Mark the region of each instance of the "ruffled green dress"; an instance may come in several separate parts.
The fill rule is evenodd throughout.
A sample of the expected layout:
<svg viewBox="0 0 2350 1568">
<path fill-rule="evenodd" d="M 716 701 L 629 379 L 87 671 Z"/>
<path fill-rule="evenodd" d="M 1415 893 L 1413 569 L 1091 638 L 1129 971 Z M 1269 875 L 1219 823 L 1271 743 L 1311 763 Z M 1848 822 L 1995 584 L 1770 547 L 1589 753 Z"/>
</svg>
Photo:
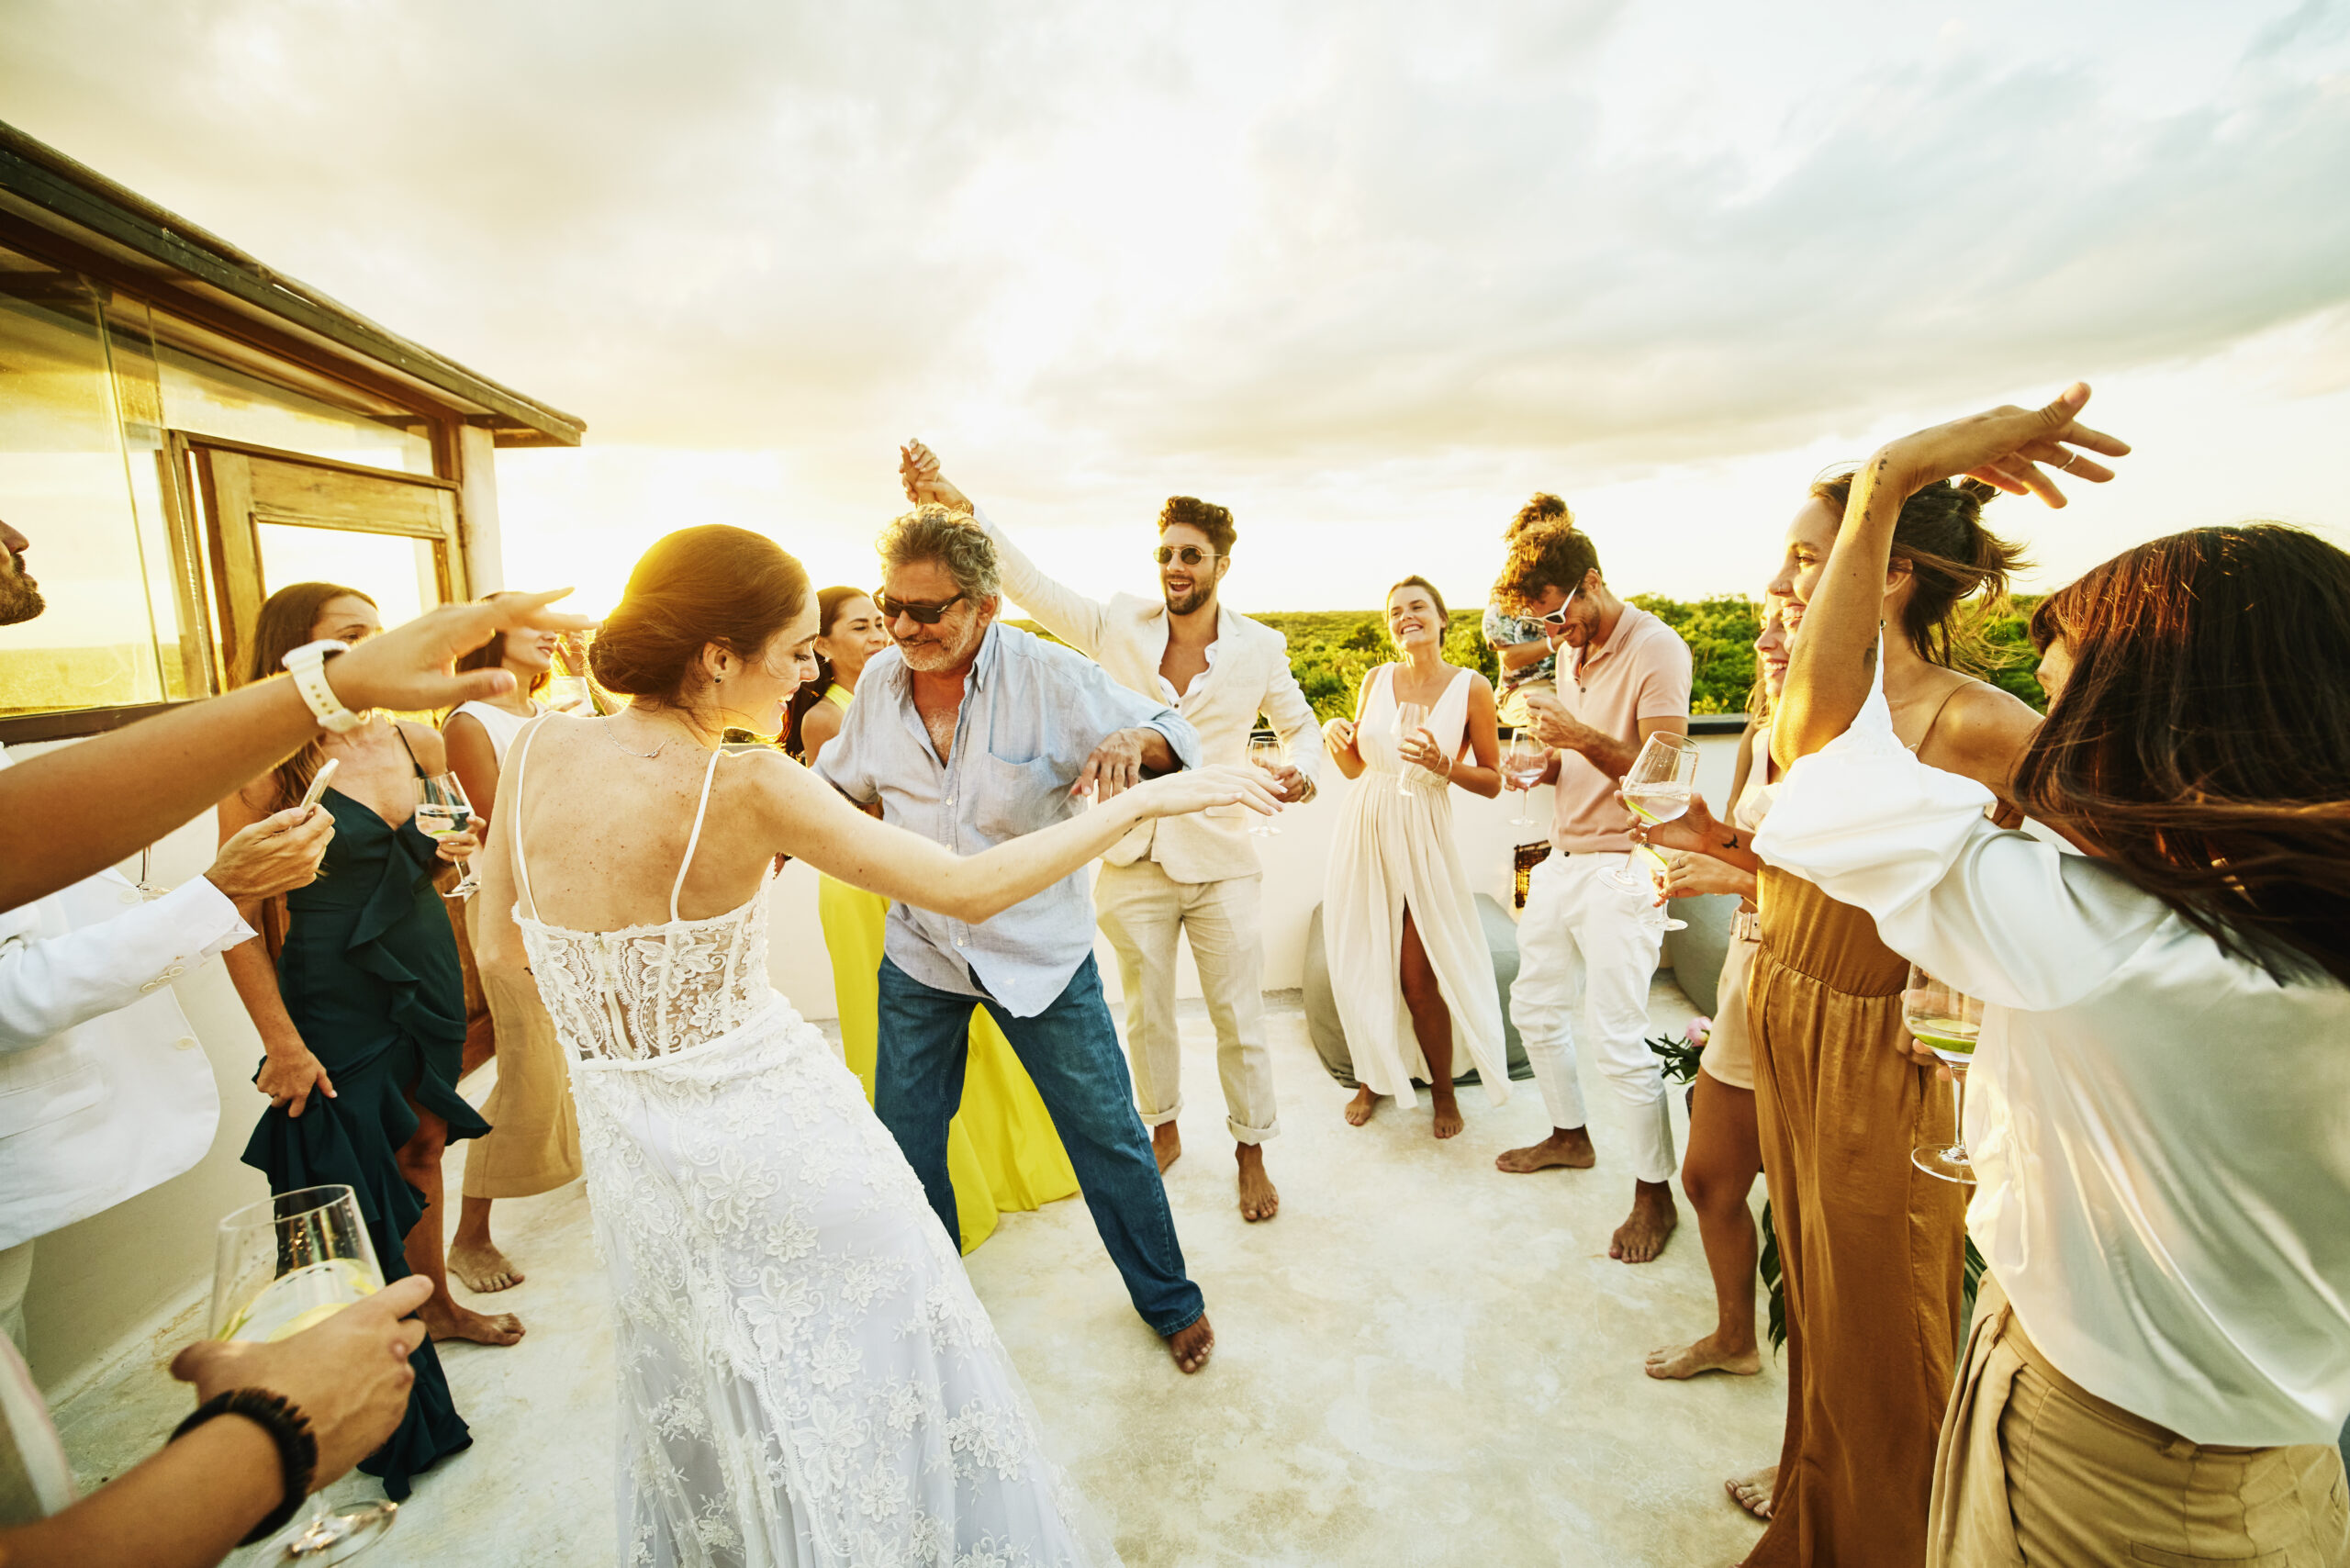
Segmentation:
<svg viewBox="0 0 2350 1568">
<path fill-rule="evenodd" d="M 313 1093 L 299 1119 L 276 1107 L 263 1113 L 242 1159 L 266 1174 L 274 1193 L 332 1182 L 353 1188 L 386 1282 L 406 1277 L 405 1239 L 424 1213 L 424 1195 L 400 1173 L 396 1154 L 420 1125 L 406 1096 L 446 1120 L 450 1140 L 478 1137 L 490 1128 L 455 1091 L 466 1028 L 462 973 L 453 929 L 431 878 L 440 866 L 433 841 L 409 823 L 394 829 L 374 810 L 330 789 L 322 800 L 337 828 L 317 880 L 288 894 L 288 929 L 277 969 L 281 992 L 295 1026 L 334 1083 L 336 1099 Z M 457 1412 L 433 1345 L 428 1338 L 410 1357 L 416 1376 L 405 1418 L 386 1444 L 360 1464 L 396 1501 L 408 1495 L 410 1477 L 473 1441 Z"/>
</svg>

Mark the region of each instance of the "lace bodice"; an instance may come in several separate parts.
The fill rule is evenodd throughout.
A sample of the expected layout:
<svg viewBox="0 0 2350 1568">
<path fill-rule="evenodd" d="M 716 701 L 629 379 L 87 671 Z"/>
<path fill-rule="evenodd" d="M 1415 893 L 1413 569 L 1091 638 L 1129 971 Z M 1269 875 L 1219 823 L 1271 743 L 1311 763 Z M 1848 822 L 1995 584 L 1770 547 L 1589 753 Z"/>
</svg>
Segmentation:
<svg viewBox="0 0 2350 1568">
<path fill-rule="evenodd" d="M 643 1060 L 670 1056 L 722 1037 L 777 1000 L 768 973 L 766 882 L 748 902 L 723 915 L 690 921 L 678 918 L 677 900 L 699 840 L 721 751 L 711 753 L 687 849 L 672 890 L 669 921 L 598 932 L 558 926 L 538 919 L 520 831 L 514 843 L 519 898 L 514 913 L 543 1000 L 566 1048 L 583 1058 Z M 518 820 L 532 727 L 518 748 L 515 798 Z"/>
</svg>

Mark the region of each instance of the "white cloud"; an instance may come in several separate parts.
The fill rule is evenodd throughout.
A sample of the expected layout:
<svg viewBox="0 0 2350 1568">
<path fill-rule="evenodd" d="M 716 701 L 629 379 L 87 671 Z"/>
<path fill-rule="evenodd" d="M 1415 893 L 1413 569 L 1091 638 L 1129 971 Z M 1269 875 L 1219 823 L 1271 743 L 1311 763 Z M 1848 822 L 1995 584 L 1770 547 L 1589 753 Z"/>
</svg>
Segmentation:
<svg viewBox="0 0 2350 1568">
<path fill-rule="evenodd" d="M 1829 457 L 1922 420 L 2087 374 L 2110 407 L 2182 432 L 2196 473 L 2161 487 L 2226 510 L 2229 476 L 2271 476 L 2277 509 L 2340 520 L 2332 477 L 2275 438 L 2337 414 L 2349 367 L 2350 6 L 1996 5 L 1948 13 L 1880 5 L 1203 4 L 1163 16 L 1098 5 L 619 6 L 231 0 L 207 6 L 18 0 L 6 16 L 0 82 L 15 122 L 405 332 L 587 418 L 599 452 L 517 454 L 506 465 L 510 549 L 576 530 L 621 560 L 658 530 L 719 510 L 863 573 L 869 529 L 894 506 L 890 448 L 917 430 L 955 457 L 959 476 L 1066 544 L 1072 576 L 1123 582 L 1157 498 L 1181 489 L 1235 504 L 1267 578 L 1234 580 L 1259 604 L 1360 601 L 1413 566 L 1473 593 L 1501 521 L 1535 487 L 1566 489 L 1643 588 L 1740 588 L 1744 534 Z M 2135 510 L 2087 501 L 2066 521 L 2100 555 L 2154 514 L 2151 451 L 2124 483 Z"/>
</svg>

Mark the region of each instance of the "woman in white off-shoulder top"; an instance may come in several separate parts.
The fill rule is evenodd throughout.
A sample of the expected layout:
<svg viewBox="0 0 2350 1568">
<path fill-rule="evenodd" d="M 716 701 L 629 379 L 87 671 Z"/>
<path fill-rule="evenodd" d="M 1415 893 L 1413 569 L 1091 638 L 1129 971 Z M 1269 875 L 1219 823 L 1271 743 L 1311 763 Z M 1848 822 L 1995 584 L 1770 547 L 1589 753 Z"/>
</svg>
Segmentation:
<svg viewBox="0 0 2350 1568">
<path fill-rule="evenodd" d="M 1870 653 L 1893 513 L 1912 489 L 1964 471 L 2062 504 L 2047 469 L 2098 481 L 2127 446 L 2076 422 L 2088 391 L 2077 385 L 2043 410 L 1999 409 L 1893 442 L 1865 468 L 1794 660 L 1775 740 L 1790 768 L 1755 850 L 1872 914 L 1887 945 L 1988 1004 L 1969 1081 L 1966 1135 L 1979 1180 L 1968 1218 L 1990 1271 L 1937 1461 L 1928 1559 L 1932 1563 L 2350 1562 L 2342 1462 L 2333 1446 L 2350 1400 L 2350 555 L 2309 533 L 2274 524 L 2199 528 L 2128 550 L 2044 600 L 2031 623 L 2053 706 L 2016 768 L 2014 798 L 2087 852 L 2077 855 L 1985 821 L 1986 789 L 1921 764 L 1894 739 Z"/>
</svg>

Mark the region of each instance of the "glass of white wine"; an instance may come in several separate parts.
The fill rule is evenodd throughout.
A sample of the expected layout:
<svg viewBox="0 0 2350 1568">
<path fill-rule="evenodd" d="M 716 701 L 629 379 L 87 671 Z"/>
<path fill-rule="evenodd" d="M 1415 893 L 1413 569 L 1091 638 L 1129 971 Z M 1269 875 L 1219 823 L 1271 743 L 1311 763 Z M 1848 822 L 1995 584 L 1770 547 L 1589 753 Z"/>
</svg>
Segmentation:
<svg viewBox="0 0 2350 1568">
<path fill-rule="evenodd" d="M 1549 750 L 1525 727 L 1511 732 L 1500 758 L 1505 782 L 1521 796 L 1517 808 L 1519 814 L 1510 819 L 1511 825 L 1520 827 L 1538 825 L 1538 820 L 1530 812 L 1530 790 L 1538 785 L 1549 765 Z"/>
<path fill-rule="evenodd" d="M 301 1332 L 382 1289 L 385 1282 L 352 1187 L 331 1184 L 285 1192 L 232 1213 L 218 1224 L 209 1337 L 250 1343 L 272 1343 Z M 251 1561 L 257 1564 L 337 1564 L 372 1544 L 389 1528 L 398 1506 L 386 1500 L 330 1511 L 322 1497 L 312 1497 L 308 1515 L 259 1550 Z"/>
<path fill-rule="evenodd" d="M 1982 1025 L 1984 1003 L 1913 965 L 1903 995 L 1904 1023 L 1909 1033 L 1947 1066 L 1953 1080 L 1955 1101 L 1954 1141 L 1949 1144 L 1922 1143 L 1913 1150 L 1913 1162 L 1924 1172 L 1956 1183 L 1974 1184 L 1976 1179 L 1964 1141 L 1964 1120 L 1965 1081 Z"/>
<path fill-rule="evenodd" d="M 414 820 L 419 830 L 438 840 L 468 832 L 473 812 L 462 785 L 453 773 L 420 776 L 417 780 L 418 804 Z M 470 857 L 461 863 L 464 874 L 450 896 L 469 897 L 480 887 Z"/>
<path fill-rule="evenodd" d="M 1400 747 L 1427 724 L 1429 711 L 1424 704 L 1399 700 L 1390 730 Z M 1403 771 L 1399 777 L 1398 791 L 1406 796 L 1413 794 L 1411 772 L 1420 765 L 1399 756 L 1399 763 Z"/>
<path fill-rule="evenodd" d="M 1699 754 L 1696 745 L 1686 736 L 1660 732 L 1649 736 L 1621 784 L 1625 803 L 1644 824 L 1658 825 L 1681 818 L 1688 810 L 1692 800 Z M 1652 871 L 1665 867 L 1655 851 L 1643 842 L 1634 849 L 1631 861 L 1609 875 L 1618 887 L 1630 891 L 1652 890 Z M 1633 863 L 1645 859 L 1651 870 L 1634 875 Z"/>
<path fill-rule="evenodd" d="M 1277 735 L 1252 734 L 1248 748 L 1248 759 L 1254 765 L 1272 775 L 1288 765 L 1288 750 Z M 1253 835 L 1267 836 L 1279 835 L 1282 831 L 1272 818 L 1250 812 L 1251 821 L 1247 831 Z"/>
<path fill-rule="evenodd" d="M 542 705 L 555 711 L 593 717 L 588 683 L 585 676 L 557 674 L 550 677 L 543 685 L 537 698 Z"/>
</svg>

